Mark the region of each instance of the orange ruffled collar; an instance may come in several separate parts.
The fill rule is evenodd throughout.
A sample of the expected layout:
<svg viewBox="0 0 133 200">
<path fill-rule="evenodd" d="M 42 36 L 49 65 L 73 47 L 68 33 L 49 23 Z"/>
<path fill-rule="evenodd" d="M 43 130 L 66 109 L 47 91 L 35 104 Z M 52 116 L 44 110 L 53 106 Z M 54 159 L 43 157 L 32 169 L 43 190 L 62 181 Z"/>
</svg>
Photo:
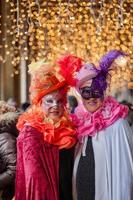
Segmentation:
<svg viewBox="0 0 133 200">
<path fill-rule="evenodd" d="M 75 131 L 67 115 L 64 115 L 61 119 L 60 121 L 55 124 L 54 124 L 52 120 L 46 117 L 46 116 L 39 106 L 31 106 L 31 108 L 29 108 L 27 112 L 23 113 L 19 118 L 17 125 L 18 130 L 20 131 L 22 130 L 24 126 L 28 125 L 36 129 L 43 134 L 44 140 L 51 144 L 56 145 L 61 149 L 65 148 L 66 149 L 70 148 L 74 146 L 76 142 L 75 133 Z"/>
</svg>

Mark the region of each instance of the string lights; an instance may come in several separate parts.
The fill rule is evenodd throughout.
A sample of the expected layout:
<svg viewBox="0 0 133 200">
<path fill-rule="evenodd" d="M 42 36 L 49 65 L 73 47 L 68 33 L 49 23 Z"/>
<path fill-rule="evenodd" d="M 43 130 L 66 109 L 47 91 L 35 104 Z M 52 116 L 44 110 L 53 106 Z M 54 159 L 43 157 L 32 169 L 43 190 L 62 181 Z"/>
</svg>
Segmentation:
<svg viewBox="0 0 133 200">
<path fill-rule="evenodd" d="M 29 62 L 36 61 L 40 59 L 44 59 L 47 61 L 52 61 L 58 58 L 62 54 L 69 52 L 81 57 L 88 61 L 96 63 L 101 56 L 106 52 L 112 49 L 118 49 L 122 50 L 128 54 L 130 58 L 128 64 L 123 65 L 114 75 L 112 81 L 112 89 L 117 89 L 122 87 L 125 85 L 131 85 L 132 79 L 131 75 L 133 70 L 133 56 L 132 58 L 133 50 L 132 31 L 133 27 L 132 20 L 133 10 L 131 9 L 132 0 L 114 0 L 110 1 L 100 0 L 50 0 L 45 1 L 41 0 L 20 0 L 15 1 L 13 0 L 9 1 L 5 1 L 10 5 L 10 12 L 9 16 L 12 24 L 11 30 L 7 29 L 12 37 L 12 65 L 14 68 L 14 76 L 20 72 L 18 67 L 21 59 L 22 51 L 25 59 Z M 9 50 L 7 47 L 7 53 Z"/>
</svg>

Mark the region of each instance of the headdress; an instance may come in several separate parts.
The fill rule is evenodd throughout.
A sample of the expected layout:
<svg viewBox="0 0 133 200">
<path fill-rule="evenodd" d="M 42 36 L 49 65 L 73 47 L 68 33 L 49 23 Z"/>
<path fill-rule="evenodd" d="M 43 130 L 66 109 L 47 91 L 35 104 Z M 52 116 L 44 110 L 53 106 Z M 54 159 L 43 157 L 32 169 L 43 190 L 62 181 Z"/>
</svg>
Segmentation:
<svg viewBox="0 0 133 200">
<path fill-rule="evenodd" d="M 98 97 L 99 97 L 103 96 L 105 89 L 106 91 L 107 85 L 107 78 L 109 74 L 109 70 L 110 70 L 115 59 L 116 59 L 121 56 L 125 56 L 125 53 L 121 51 L 116 50 L 112 50 L 102 57 L 99 63 L 99 66 L 97 67 L 93 64 L 84 64 L 77 74 L 77 82 L 76 87 L 78 92 L 80 92 L 80 88 L 83 83 L 84 82 L 88 80 L 92 80 L 92 82 L 90 88 L 91 91 L 89 92 L 97 91 L 98 93 Z"/>
<path fill-rule="evenodd" d="M 67 91 L 68 87 L 75 84 L 75 79 L 73 78 L 74 74 L 79 68 L 79 67 L 81 64 L 81 59 L 71 55 L 67 55 L 69 56 L 65 56 L 65 60 L 64 57 L 57 62 L 60 68 L 58 74 L 55 66 L 51 66 L 47 63 L 45 63 L 42 61 L 37 62 L 29 65 L 29 71 L 32 77 L 31 76 L 30 95 L 32 104 L 37 104 L 41 99 L 41 98 L 47 94 L 59 89 L 63 88 Z M 68 74 L 68 70 L 69 72 L 69 77 Z"/>
<path fill-rule="evenodd" d="M 76 84 L 74 77 L 73 79 L 74 74 L 79 68 L 81 65 L 82 60 L 72 55 L 68 55 L 62 58 L 57 62 L 59 66 L 59 70 L 58 74 L 56 68 L 48 64 L 41 61 L 34 63 L 32 63 L 29 67 L 29 71 L 32 77 L 31 78 L 30 92 L 31 98 L 31 104 L 32 104 L 30 108 L 20 116 L 19 121 L 17 124 L 17 128 L 21 131 L 25 126 L 28 123 L 32 127 L 36 129 L 43 134 L 44 138 L 44 141 L 46 141 L 51 144 L 53 144 L 59 147 L 59 149 L 66 148 L 70 148 L 75 145 L 76 141 L 74 128 L 70 121 L 69 117 L 65 111 L 63 115 L 58 122 L 54 122 L 52 119 L 48 118 L 41 107 L 39 103 L 43 96 L 44 96 L 54 91 L 59 89 L 63 89 L 65 93 L 70 86 Z M 68 74 L 68 70 L 69 72 L 69 77 Z"/>
</svg>

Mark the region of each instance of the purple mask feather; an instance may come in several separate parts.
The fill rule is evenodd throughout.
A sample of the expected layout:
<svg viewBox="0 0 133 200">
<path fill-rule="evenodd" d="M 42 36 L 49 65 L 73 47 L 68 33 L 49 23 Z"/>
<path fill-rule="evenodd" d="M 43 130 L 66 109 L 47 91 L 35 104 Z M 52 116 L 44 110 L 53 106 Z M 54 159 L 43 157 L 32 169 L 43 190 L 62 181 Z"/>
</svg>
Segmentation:
<svg viewBox="0 0 133 200">
<path fill-rule="evenodd" d="M 127 55 L 123 52 L 118 50 L 112 50 L 110 51 L 102 57 L 99 64 L 100 70 L 101 71 L 102 69 L 103 72 L 108 73 L 109 69 L 111 66 L 114 60 L 120 56 L 124 56 Z"/>
<path fill-rule="evenodd" d="M 107 87 L 107 76 L 110 74 L 108 73 L 114 60 L 120 56 L 124 56 L 127 55 L 123 52 L 118 50 L 112 50 L 110 51 L 105 55 L 101 58 L 99 65 L 99 69 L 94 68 L 95 71 L 96 69 L 97 75 L 95 78 L 94 77 L 92 82 L 91 89 L 94 91 L 95 90 L 99 91 L 99 93 L 102 97 L 103 95 L 103 94 Z"/>
</svg>

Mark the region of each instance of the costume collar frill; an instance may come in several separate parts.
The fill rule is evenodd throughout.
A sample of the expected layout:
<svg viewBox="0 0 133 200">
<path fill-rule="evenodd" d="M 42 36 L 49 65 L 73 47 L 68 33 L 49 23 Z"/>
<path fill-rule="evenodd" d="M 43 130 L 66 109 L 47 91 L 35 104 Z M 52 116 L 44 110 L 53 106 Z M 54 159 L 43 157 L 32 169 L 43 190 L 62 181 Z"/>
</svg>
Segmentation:
<svg viewBox="0 0 133 200">
<path fill-rule="evenodd" d="M 98 131 L 100 131 L 110 126 L 111 125 L 120 118 L 124 118 L 126 117 L 128 113 L 128 109 L 127 106 L 120 104 L 112 97 L 108 96 L 110 97 L 106 97 L 102 105 L 102 107 L 95 112 L 94 113 L 90 113 L 84 108 L 83 104 L 79 105 L 76 109 L 75 114 L 73 114 L 71 115 L 72 119 L 73 122 L 76 127 L 77 131 L 76 130 L 77 137 L 80 142 L 82 142 L 84 137 L 87 136 L 87 135 L 92 137 L 96 135 Z"/>
<path fill-rule="evenodd" d="M 67 114 L 62 117 L 61 120 L 54 124 L 53 121 L 46 117 L 46 116 L 39 106 L 30 106 L 32 107 L 28 109 L 28 111 L 22 114 L 19 119 L 17 125 L 18 131 L 19 129 L 20 133 L 25 126 L 30 126 L 36 129 L 43 134 L 44 140 L 45 141 L 51 144 L 58 146 L 59 149 L 64 149 L 62 148 L 68 149 L 74 146 L 76 142 L 75 131 L 67 115 Z"/>
</svg>

